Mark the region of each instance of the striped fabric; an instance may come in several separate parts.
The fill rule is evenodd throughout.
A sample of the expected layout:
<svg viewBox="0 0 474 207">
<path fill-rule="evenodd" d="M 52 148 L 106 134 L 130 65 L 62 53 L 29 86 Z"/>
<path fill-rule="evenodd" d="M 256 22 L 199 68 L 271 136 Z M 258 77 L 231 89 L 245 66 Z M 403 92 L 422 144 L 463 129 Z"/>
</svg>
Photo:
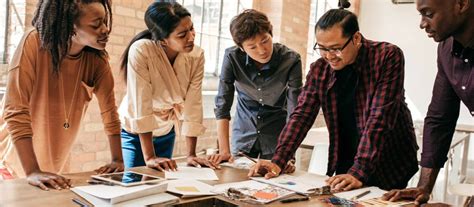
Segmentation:
<svg viewBox="0 0 474 207">
<path fill-rule="evenodd" d="M 404 188 L 409 180 L 418 169 L 416 152 L 418 148 L 416 141 L 411 115 L 405 101 L 403 82 L 404 82 L 404 59 L 402 51 L 395 45 L 384 42 L 375 42 L 363 38 L 357 59 L 353 64 L 346 67 L 354 67 L 358 73 L 358 83 L 355 96 L 356 106 L 355 112 L 357 125 L 360 137 L 358 151 L 354 159 L 354 163 L 347 173 L 352 175 L 367 185 L 374 185 L 383 189 Z M 338 161 L 339 145 L 344 145 L 344 138 L 339 136 L 336 92 L 333 87 L 336 80 L 334 71 L 325 60 L 319 59 L 311 65 L 304 88 L 298 99 L 298 104 L 281 134 L 275 154 L 272 161 L 282 168 L 293 155 L 315 120 L 320 108 L 322 108 L 330 136 L 329 158 L 327 175 L 334 175 Z"/>
</svg>

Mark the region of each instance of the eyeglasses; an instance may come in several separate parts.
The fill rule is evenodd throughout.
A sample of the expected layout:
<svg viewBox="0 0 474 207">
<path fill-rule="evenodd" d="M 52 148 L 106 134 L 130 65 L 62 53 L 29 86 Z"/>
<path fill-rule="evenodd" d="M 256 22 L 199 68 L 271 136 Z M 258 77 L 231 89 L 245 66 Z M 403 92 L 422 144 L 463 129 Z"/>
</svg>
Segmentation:
<svg viewBox="0 0 474 207">
<path fill-rule="evenodd" d="M 332 48 L 318 47 L 318 43 L 315 43 L 314 47 L 313 45 L 313 50 L 315 50 L 318 54 L 322 56 L 327 53 L 329 53 L 337 56 L 341 56 L 342 54 L 342 52 L 347 46 L 352 39 L 353 37 L 353 35 L 351 35 L 351 36 L 341 48 Z"/>
</svg>

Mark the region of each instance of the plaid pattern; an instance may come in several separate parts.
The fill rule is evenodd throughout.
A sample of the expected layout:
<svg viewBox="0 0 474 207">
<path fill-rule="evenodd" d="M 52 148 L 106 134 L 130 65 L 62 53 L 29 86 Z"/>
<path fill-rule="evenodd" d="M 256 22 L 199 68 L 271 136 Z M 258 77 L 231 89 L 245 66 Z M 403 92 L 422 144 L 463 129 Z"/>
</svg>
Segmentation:
<svg viewBox="0 0 474 207">
<path fill-rule="evenodd" d="M 409 180 L 418 169 L 416 152 L 418 148 L 416 141 L 411 115 L 405 101 L 403 84 L 404 80 L 404 59 L 402 51 L 396 46 L 385 42 L 374 42 L 363 38 L 361 47 L 355 63 L 349 66 L 355 68 L 359 78 L 355 96 L 356 106 L 355 112 L 357 125 L 360 137 L 358 151 L 354 159 L 354 163 L 347 173 L 352 175 L 367 185 L 374 185 L 383 189 L 404 188 Z M 330 135 L 329 158 L 327 175 L 333 175 L 338 163 L 338 153 L 339 145 L 344 144 L 343 138 L 339 136 L 336 92 L 333 87 L 336 80 L 335 73 L 326 61 L 319 59 L 311 65 L 304 88 L 298 99 L 298 104 L 285 127 L 280 135 L 278 145 L 272 161 L 283 168 L 287 160 L 291 159 L 314 122 L 321 107 Z"/>
</svg>

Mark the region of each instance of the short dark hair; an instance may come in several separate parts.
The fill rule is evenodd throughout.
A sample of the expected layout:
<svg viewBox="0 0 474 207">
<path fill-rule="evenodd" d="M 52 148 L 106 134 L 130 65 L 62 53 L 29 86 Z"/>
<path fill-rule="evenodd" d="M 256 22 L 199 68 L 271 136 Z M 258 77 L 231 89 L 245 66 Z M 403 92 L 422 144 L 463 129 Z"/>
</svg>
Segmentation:
<svg viewBox="0 0 474 207">
<path fill-rule="evenodd" d="M 230 32 L 232 36 L 234 42 L 240 47 L 242 47 L 242 43 L 247 40 L 259 34 L 266 33 L 268 32 L 272 36 L 272 25 L 265 14 L 256 10 L 252 9 L 247 9 L 232 19 L 230 25 Z"/>
<path fill-rule="evenodd" d="M 349 37 L 359 31 L 359 27 L 357 17 L 355 14 L 349 11 L 342 9 L 332 9 L 328 11 L 317 21 L 315 28 L 315 31 L 319 30 L 317 29 L 325 30 L 329 29 L 336 25 L 340 25 L 343 31 L 344 38 L 345 37 Z"/>
</svg>

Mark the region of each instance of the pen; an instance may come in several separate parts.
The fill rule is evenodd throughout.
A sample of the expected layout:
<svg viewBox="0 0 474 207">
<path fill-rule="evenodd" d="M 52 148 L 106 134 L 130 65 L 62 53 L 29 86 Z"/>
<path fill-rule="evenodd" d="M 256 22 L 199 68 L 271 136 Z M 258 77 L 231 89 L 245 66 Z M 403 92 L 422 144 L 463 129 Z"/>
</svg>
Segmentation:
<svg viewBox="0 0 474 207">
<path fill-rule="evenodd" d="M 92 185 L 101 184 L 110 186 L 114 186 L 114 184 L 110 182 L 96 180 L 92 179 L 93 180 L 87 180 L 87 183 Z"/>
<path fill-rule="evenodd" d="M 305 201 L 309 200 L 309 197 L 301 197 L 299 198 L 290 198 L 281 200 L 281 203 L 288 203 L 301 201 Z"/>
<path fill-rule="evenodd" d="M 89 205 L 80 200 L 76 198 L 73 198 L 72 201 L 82 207 L 89 207 Z"/>
<path fill-rule="evenodd" d="M 370 193 L 370 190 L 366 190 L 368 191 L 365 191 L 351 198 L 351 200 L 356 200 L 362 198 L 364 196 L 365 196 Z"/>
<path fill-rule="evenodd" d="M 245 154 L 242 152 L 238 152 L 238 154 L 247 158 L 252 161 L 252 162 L 257 163 L 257 161 L 249 156 Z M 260 154 L 259 155 L 260 157 Z"/>
</svg>

